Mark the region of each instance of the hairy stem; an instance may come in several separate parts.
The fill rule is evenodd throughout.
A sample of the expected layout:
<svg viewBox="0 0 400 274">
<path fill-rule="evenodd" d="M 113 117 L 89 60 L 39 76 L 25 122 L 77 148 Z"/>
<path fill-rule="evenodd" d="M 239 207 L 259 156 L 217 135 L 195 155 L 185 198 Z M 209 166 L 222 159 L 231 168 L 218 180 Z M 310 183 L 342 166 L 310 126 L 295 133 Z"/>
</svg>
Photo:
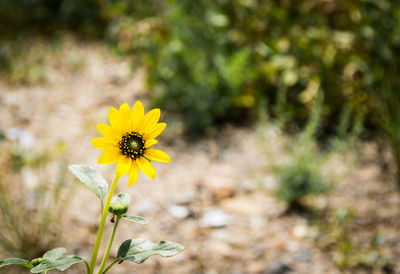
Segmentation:
<svg viewBox="0 0 400 274">
<path fill-rule="evenodd" d="M 114 226 L 108 243 L 103 259 L 100 267 L 98 271 L 98 274 L 100 274 L 103 270 L 107 261 L 111 248 L 112 244 L 114 240 L 115 233 L 119 222 L 121 218 L 121 216 L 117 216 L 117 218 L 114 224 Z"/>
<path fill-rule="evenodd" d="M 114 192 L 116 185 L 118 181 L 119 177 L 116 176 L 113 181 L 107 197 L 107 199 L 103 209 L 102 215 L 99 227 L 95 244 L 93 251 L 91 260 L 90 265 L 90 270 L 89 274 L 93 274 L 96 261 L 101 241 L 105 223 L 108 211 L 112 196 Z"/>
<path fill-rule="evenodd" d="M 114 265 L 115 264 L 119 261 L 118 260 L 114 260 L 116 261 L 112 261 L 114 262 L 110 264 L 105 270 L 102 274 L 104 274 L 110 270 Z"/>
<path fill-rule="evenodd" d="M 90 273 L 90 269 L 89 265 L 85 259 L 84 261 L 83 261 L 86 267 L 87 273 L 88 274 Z"/>
</svg>

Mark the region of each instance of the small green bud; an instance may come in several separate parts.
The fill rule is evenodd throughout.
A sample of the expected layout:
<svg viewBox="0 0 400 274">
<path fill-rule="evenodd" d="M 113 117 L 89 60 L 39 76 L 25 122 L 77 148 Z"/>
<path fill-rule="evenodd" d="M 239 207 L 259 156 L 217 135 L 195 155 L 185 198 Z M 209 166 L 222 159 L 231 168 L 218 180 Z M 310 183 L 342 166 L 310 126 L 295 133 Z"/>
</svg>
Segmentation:
<svg viewBox="0 0 400 274">
<path fill-rule="evenodd" d="M 120 201 L 112 203 L 111 203 L 109 208 L 109 212 L 113 214 L 118 216 L 124 214 L 128 211 L 128 204 Z"/>
<path fill-rule="evenodd" d="M 119 216 L 126 213 L 128 209 L 130 201 L 131 201 L 130 195 L 126 193 L 121 193 L 113 197 L 113 198 L 109 207 L 109 212 L 115 215 Z"/>
<path fill-rule="evenodd" d="M 31 263 L 34 267 L 40 264 L 45 261 L 47 261 L 47 259 L 41 258 L 36 258 L 32 260 Z"/>
</svg>

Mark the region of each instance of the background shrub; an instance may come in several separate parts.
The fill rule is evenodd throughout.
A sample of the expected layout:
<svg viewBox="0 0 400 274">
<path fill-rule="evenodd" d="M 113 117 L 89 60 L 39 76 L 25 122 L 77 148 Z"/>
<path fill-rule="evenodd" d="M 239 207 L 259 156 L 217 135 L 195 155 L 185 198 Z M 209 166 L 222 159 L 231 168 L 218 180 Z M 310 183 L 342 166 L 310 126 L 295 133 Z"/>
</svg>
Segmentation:
<svg viewBox="0 0 400 274">
<path fill-rule="evenodd" d="M 276 194 L 278 198 L 288 203 L 290 206 L 299 205 L 304 197 L 316 195 L 327 192 L 330 189 L 328 181 L 322 176 L 319 169 L 311 164 L 310 165 L 309 159 L 302 158 L 304 159 L 296 159 L 299 161 L 280 167 L 277 172 L 279 184 Z"/>
<path fill-rule="evenodd" d="M 4 254 L 26 258 L 34 258 L 40 256 L 47 250 L 63 241 L 60 222 L 69 202 L 69 198 L 74 188 L 67 183 L 67 161 L 65 154 L 65 147 L 61 145 L 53 150 L 45 151 L 38 151 L 26 147 L 19 139 L 15 140 L 6 139 L 0 140 L 0 174 L 0 250 Z M 51 161 L 58 160 L 60 164 L 55 171 L 53 176 L 46 176 L 50 169 Z"/>
<path fill-rule="evenodd" d="M 319 91 L 325 95 L 319 137 L 325 137 L 334 133 L 344 111 L 350 113 L 347 131 L 363 115 L 367 131 L 373 134 L 384 134 L 390 141 L 396 159 L 399 159 L 398 119 L 396 104 L 399 100 L 400 5 L 399 1 L 344 0 L 322 1 L 215 0 L 147 1 L 145 5 L 129 0 L 108 1 L 92 0 L 81 1 L 73 0 L 54 1 L 46 0 L 22 1 L 0 0 L 0 69 L 13 73 L 16 60 L 20 60 L 18 51 L 26 55 L 29 45 L 24 49 L 16 49 L 8 44 L 19 37 L 39 37 L 43 39 L 51 39 L 67 32 L 89 39 L 104 39 L 110 43 L 117 53 L 135 57 L 131 67 L 137 68 L 143 65 L 147 68 L 147 80 L 153 105 L 161 106 L 168 111 L 169 116 L 183 121 L 185 132 L 196 135 L 212 131 L 219 125 L 226 123 L 245 123 L 253 121 L 266 104 L 269 116 L 280 118 L 289 129 L 303 128 L 310 114 L 311 103 Z M 38 65 L 30 65 L 24 76 L 14 78 L 41 79 L 41 59 L 37 58 Z M 400 160 L 396 161 L 400 171 Z"/>
</svg>

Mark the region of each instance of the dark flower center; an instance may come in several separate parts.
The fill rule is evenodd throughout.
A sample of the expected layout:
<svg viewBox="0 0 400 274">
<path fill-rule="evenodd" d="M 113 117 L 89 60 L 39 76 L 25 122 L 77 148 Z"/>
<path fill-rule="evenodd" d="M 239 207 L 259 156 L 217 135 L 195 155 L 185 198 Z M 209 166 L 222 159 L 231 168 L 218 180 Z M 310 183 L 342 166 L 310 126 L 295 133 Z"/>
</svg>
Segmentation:
<svg viewBox="0 0 400 274">
<path fill-rule="evenodd" d="M 129 133 L 125 133 L 122 137 L 118 144 L 122 155 L 129 157 L 133 159 L 136 159 L 144 155 L 145 150 L 144 145 L 145 143 L 142 135 L 136 132 L 131 132 Z"/>
</svg>

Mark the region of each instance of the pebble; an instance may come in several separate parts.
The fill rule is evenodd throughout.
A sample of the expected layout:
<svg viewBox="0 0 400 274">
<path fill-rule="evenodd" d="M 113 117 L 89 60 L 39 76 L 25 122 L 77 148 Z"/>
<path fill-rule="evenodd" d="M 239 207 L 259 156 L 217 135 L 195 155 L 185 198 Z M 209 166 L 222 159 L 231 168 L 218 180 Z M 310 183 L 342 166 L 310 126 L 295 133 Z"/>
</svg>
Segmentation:
<svg viewBox="0 0 400 274">
<path fill-rule="evenodd" d="M 291 267 L 287 264 L 284 262 L 280 261 L 276 261 L 269 264 L 267 268 L 265 269 L 264 274 L 283 274 L 292 271 Z"/>
<path fill-rule="evenodd" d="M 204 185 L 208 192 L 212 195 L 213 199 L 217 202 L 223 199 L 233 196 L 235 192 L 236 186 L 236 184 L 234 180 L 230 178 L 219 176 L 208 176 L 208 177 L 204 179 Z"/>
<path fill-rule="evenodd" d="M 11 140 L 16 140 L 18 141 L 20 146 L 24 149 L 27 149 L 32 148 L 35 143 L 35 138 L 31 132 L 26 130 L 24 130 L 17 128 L 12 128 L 7 131 L 7 137 Z"/>
<path fill-rule="evenodd" d="M 277 186 L 277 181 L 275 177 L 271 175 L 267 175 L 263 178 L 262 185 L 267 189 L 275 189 Z"/>
<path fill-rule="evenodd" d="M 249 226 L 255 228 L 262 228 L 266 226 L 268 222 L 268 218 L 264 217 L 262 217 L 254 216 L 250 218 L 249 222 Z"/>
<path fill-rule="evenodd" d="M 230 215 L 223 211 L 218 209 L 208 209 L 200 220 L 200 225 L 204 227 L 218 228 L 223 227 L 224 227 L 229 223 Z"/>
<path fill-rule="evenodd" d="M 295 261 L 304 262 L 309 262 L 311 258 L 310 251 L 308 250 L 301 250 L 297 252 L 296 252 L 293 257 L 293 258 Z"/>
<path fill-rule="evenodd" d="M 196 191 L 193 189 L 189 189 L 191 190 L 186 190 L 182 192 L 181 192 L 175 197 L 174 198 L 174 203 L 177 205 L 188 205 L 194 202 L 196 198 Z"/>
<path fill-rule="evenodd" d="M 222 208 L 228 212 L 236 215 L 247 216 L 263 216 L 265 212 L 265 204 L 261 203 L 260 203 L 252 196 L 241 196 L 232 198 L 228 199 L 225 199 L 221 204 L 221 208 Z"/>
<path fill-rule="evenodd" d="M 292 232 L 293 236 L 295 236 L 297 238 L 303 238 L 307 235 L 308 229 L 309 228 L 305 225 L 300 224 L 302 225 L 297 225 L 293 228 Z"/>
<path fill-rule="evenodd" d="M 184 219 L 189 216 L 190 212 L 186 207 L 177 205 L 171 205 L 170 207 L 169 205 L 168 211 L 171 215 L 179 219 Z"/>
</svg>

